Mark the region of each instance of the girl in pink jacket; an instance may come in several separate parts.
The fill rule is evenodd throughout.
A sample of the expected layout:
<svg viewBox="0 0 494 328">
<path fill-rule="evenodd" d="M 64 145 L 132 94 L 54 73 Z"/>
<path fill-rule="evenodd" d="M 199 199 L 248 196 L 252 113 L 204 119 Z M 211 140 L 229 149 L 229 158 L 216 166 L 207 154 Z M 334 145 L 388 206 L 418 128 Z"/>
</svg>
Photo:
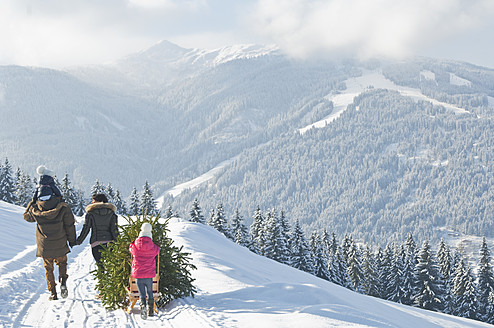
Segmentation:
<svg viewBox="0 0 494 328">
<path fill-rule="evenodd" d="M 131 276 L 136 279 L 136 283 L 139 291 L 140 296 L 141 316 L 144 318 L 154 315 L 154 301 L 152 287 L 153 279 L 156 275 L 156 262 L 155 258 L 159 253 L 160 247 L 154 244 L 152 238 L 152 226 L 148 223 L 143 223 L 139 236 L 135 241 L 130 244 L 129 250 L 133 257 L 131 269 Z M 146 304 L 146 294 L 148 299 Z"/>
</svg>

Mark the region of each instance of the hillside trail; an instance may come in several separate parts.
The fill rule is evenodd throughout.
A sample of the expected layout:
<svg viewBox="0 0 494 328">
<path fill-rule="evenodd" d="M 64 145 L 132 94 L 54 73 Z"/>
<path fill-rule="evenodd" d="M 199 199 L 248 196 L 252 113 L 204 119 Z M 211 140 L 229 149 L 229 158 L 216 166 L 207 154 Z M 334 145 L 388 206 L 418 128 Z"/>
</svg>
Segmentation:
<svg viewBox="0 0 494 328">
<path fill-rule="evenodd" d="M 138 303 L 129 314 L 122 310 L 108 311 L 104 309 L 100 300 L 96 298 L 95 279 L 91 271 L 95 269 L 95 265 L 91 252 L 91 246 L 76 246 L 69 254 L 68 270 L 69 278 L 67 284 L 69 294 L 67 298 L 63 300 L 60 296 L 58 301 L 48 301 L 49 294 L 47 290 L 42 262 L 39 258 L 27 264 L 19 264 L 16 270 L 5 273 L 0 269 L 0 282 L 12 284 L 9 298 L 14 302 L 9 307 L 12 327 L 115 327 L 167 327 L 171 328 L 188 327 L 218 327 L 219 322 L 208 313 L 199 309 L 186 300 L 174 300 L 153 317 L 143 321 L 140 316 Z M 26 257 L 35 258 L 35 246 L 31 248 L 16 260 L 11 261 L 10 266 L 14 267 L 17 261 L 26 261 Z M 58 277 L 58 267 L 55 265 L 55 277 Z M 59 284 L 56 288 L 59 292 Z"/>
</svg>

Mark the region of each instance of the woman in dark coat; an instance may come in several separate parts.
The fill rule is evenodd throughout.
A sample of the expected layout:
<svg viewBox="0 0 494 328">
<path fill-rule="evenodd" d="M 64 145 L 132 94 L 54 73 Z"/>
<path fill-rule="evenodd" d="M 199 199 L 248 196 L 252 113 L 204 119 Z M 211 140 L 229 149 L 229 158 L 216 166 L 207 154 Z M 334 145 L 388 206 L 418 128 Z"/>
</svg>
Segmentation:
<svg viewBox="0 0 494 328">
<path fill-rule="evenodd" d="M 91 204 L 86 207 L 86 212 L 85 221 L 81 232 L 76 241 L 77 246 L 78 245 L 82 244 L 91 229 L 90 245 L 91 243 L 93 257 L 98 265 L 100 265 L 101 256 L 101 252 L 103 248 L 103 245 L 116 239 L 118 234 L 117 229 L 117 221 L 116 208 L 113 204 L 109 203 L 106 195 L 102 194 L 93 194 Z"/>
</svg>

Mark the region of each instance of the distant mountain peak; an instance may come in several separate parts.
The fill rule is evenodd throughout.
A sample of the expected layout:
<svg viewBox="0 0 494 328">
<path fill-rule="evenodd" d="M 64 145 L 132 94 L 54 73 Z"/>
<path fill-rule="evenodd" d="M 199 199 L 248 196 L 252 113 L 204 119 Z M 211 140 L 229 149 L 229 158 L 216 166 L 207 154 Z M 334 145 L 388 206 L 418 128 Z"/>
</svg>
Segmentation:
<svg viewBox="0 0 494 328">
<path fill-rule="evenodd" d="M 229 46 L 221 48 L 213 52 L 218 52 L 215 60 L 215 64 L 227 62 L 232 60 L 241 59 L 247 59 L 260 57 L 277 53 L 279 49 L 276 45 L 265 46 L 254 44 L 239 44 L 237 45 Z"/>
<path fill-rule="evenodd" d="M 166 40 L 162 40 L 149 48 L 129 56 L 124 59 L 125 61 L 138 59 L 140 61 L 145 60 L 149 60 L 153 62 L 173 62 L 179 60 L 184 60 L 189 63 L 199 64 L 207 66 L 214 66 L 234 60 L 241 59 L 250 59 L 274 54 L 279 51 L 279 47 L 272 45 L 266 46 L 254 44 L 243 44 L 231 45 L 211 50 L 198 48 L 184 48 L 176 44 Z"/>
<path fill-rule="evenodd" d="M 160 60 L 158 61 L 167 60 L 171 60 L 176 59 L 181 57 L 185 54 L 191 50 L 189 49 L 183 48 L 169 41 L 165 40 L 162 40 L 150 47 L 135 54 L 130 55 L 125 59 L 141 58 L 145 58 L 151 60 Z"/>
</svg>

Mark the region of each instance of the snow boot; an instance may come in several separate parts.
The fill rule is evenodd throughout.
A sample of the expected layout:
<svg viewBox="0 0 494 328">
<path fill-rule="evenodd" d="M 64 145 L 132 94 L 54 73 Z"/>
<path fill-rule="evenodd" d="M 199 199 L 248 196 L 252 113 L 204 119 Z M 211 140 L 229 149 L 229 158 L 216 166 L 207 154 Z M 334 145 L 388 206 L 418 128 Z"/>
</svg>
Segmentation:
<svg viewBox="0 0 494 328">
<path fill-rule="evenodd" d="M 148 316 L 154 316 L 154 300 L 152 299 L 150 300 L 148 300 Z"/>
<path fill-rule="evenodd" d="M 146 304 L 145 302 L 141 302 L 140 307 L 141 312 L 140 314 L 142 319 L 145 320 L 147 319 L 147 311 Z"/>
<path fill-rule="evenodd" d="M 58 300 L 57 293 L 55 288 L 54 288 L 50 291 L 51 293 L 50 297 L 49 295 L 49 300 Z"/>
<path fill-rule="evenodd" d="M 66 284 L 67 278 L 65 277 L 61 277 L 60 279 L 61 285 L 60 290 L 61 288 L 61 297 L 63 298 L 67 298 L 68 294 L 68 290 Z"/>
</svg>

